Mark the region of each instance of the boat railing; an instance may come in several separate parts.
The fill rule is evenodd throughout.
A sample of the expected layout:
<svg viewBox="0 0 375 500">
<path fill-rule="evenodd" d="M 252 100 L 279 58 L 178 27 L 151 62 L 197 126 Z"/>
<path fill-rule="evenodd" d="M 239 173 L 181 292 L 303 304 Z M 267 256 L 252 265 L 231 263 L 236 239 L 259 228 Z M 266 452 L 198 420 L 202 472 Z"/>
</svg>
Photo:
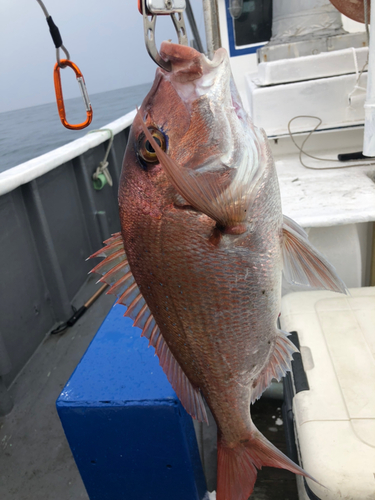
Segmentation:
<svg viewBox="0 0 375 500">
<path fill-rule="evenodd" d="M 109 139 L 109 133 L 104 129 L 110 129 L 115 135 L 129 127 L 132 123 L 136 113 L 135 110 L 102 127 L 103 132 L 97 132 L 96 134 L 90 133 L 63 146 L 0 173 L 0 195 L 6 194 L 21 185 L 31 181 L 36 178 L 73 159 L 104 142 Z"/>
<path fill-rule="evenodd" d="M 72 314 L 72 301 L 85 281 L 93 263 L 86 261 L 87 257 L 102 246 L 102 242 L 115 232 L 120 230 L 117 195 L 122 163 L 131 124 L 137 112 L 133 111 L 103 127 L 103 132 L 91 133 L 68 144 L 1 173 L 0 178 L 0 193 L 1 243 L 0 248 L 1 268 L 0 343 L 9 351 L 6 357 L 11 362 L 2 367 L 0 355 L 0 374 L 8 386 L 22 368 L 48 332 L 57 324 L 68 319 Z M 111 134 L 108 129 L 113 132 L 113 141 L 108 157 L 108 169 L 113 182 L 112 188 L 108 183 L 100 190 L 94 188 L 93 176 L 106 154 Z"/>
</svg>

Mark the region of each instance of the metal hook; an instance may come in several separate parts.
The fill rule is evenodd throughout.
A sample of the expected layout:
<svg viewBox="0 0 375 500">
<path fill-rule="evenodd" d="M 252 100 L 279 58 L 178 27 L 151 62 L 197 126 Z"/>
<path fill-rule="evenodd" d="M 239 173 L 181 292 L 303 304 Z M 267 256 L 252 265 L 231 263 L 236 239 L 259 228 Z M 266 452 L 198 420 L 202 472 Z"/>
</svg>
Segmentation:
<svg viewBox="0 0 375 500">
<path fill-rule="evenodd" d="M 147 10 L 146 0 L 141 0 L 142 11 L 144 26 L 144 35 L 146 48 L 150 56 L 154 61 L 157 64 L 163 69 L 169 72 L 172 71 L 172 66 L 170 61 L 164 61 L 161 57 L 157 49 L 155 41 L 155 28 L 157 15 L 150 13 L 148 9 Z M 184 20 L 182 12 L 173 12 L 171 13 L 167 12 L 163 15 L 170 15 L 172 19 L 178 38 L 178 43 L 182 45 L 188 45 L 188 39 Z M 149 15 L 151 15 L 151 19 L 149 19 Z"/>
</svg>

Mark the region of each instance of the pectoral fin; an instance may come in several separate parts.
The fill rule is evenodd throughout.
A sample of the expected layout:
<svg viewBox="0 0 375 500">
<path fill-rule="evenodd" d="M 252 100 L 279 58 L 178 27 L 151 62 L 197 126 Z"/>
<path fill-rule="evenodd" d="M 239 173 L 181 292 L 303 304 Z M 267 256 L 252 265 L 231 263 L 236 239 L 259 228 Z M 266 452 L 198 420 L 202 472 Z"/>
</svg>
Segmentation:
<svg viewBox="0 0 375 500">
<path fill-rule="evenodd" d="M 342 293 L 347 293 L 347 288 L 343 282 L 338 276 L 333 266 L 311 245 L 305 232 L 301 227 L 290 218 L 284 216 L 282 231 L 283 229 L 283 269 L 284 275 L 289 283 L 297 285 L 309 286 L 313 288 L 330 290 Z"/>
</svg>

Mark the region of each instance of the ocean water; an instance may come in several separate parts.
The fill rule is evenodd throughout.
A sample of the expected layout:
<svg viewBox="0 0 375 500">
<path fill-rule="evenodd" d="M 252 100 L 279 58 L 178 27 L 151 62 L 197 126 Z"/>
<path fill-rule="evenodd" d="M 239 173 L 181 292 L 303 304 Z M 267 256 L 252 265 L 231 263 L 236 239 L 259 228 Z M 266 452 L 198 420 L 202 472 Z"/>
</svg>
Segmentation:
<svg viewBox="0 0 375 500">
<path fill-rule="evenodd" d="M 0 113 L 0 172 L 6 170 L 70 142 L 85 135 L 91 130 L 97 129 L 119 118 L 141 104 L 151 86 L 149 83 L 91 95 L 90 99 L 93 110 L 93 119 L 91 125 L 82 131 L 74 131 L 66 129 L 61 123 L 57 111 L 56 102 L 7 112 Z M 82 98 L 66 99 L 65 104 L 67 120 L 71 123 L 80 123 L 86 119 L 86 114 Z"/>
</svg>

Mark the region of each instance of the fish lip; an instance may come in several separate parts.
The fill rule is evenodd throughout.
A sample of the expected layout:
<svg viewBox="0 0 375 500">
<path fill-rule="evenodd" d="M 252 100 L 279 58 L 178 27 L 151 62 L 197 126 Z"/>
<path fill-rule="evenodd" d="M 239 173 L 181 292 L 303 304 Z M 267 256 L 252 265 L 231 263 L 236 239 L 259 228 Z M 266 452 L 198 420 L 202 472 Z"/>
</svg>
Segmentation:
<svg viewBox="0 0 375 500">
<path fill-rule="evenodd" d="M 172 73 L 178 71 L 182 68 L 188 69 L 189 66 L 192 70 L 197 69 L 196 65 L 199 64 L 207 71 L 213 70 L 223 63 L 227 57 L 227 53 L 225 49 L 221 48 L 215 51 L 214 56 L 212 60 L 208 59 L 204 54 L 199 52 L 195 49 L 193 47 L 181 45 L 168 41 L 163 41 L 160 48 L 160 56 L 167 62 L 171 62 L 172 66 Z M 165 73 L 169 73 L 166 70 L 161 70 Z"/>
<path fill-rule="evenodd" d="M 223 88 L 223 80 L 230 79 L 230 66 L 228 54 L 225 49 L 221 48 L 216 51 L 212 60 L 210 60 L 203 54 L 191 47 L 175 44 L 171 42 L 162 42 L 160 52 L 162 58 L 172 64 L 172 70 L 169 72 L 159 68 L 159 71 L 163 78 L 170 82 L 179 96 L 185 104 L 189 110 L 192 103 L 199 98 L 207 94 L 217 85 Z"/>
</svg>

